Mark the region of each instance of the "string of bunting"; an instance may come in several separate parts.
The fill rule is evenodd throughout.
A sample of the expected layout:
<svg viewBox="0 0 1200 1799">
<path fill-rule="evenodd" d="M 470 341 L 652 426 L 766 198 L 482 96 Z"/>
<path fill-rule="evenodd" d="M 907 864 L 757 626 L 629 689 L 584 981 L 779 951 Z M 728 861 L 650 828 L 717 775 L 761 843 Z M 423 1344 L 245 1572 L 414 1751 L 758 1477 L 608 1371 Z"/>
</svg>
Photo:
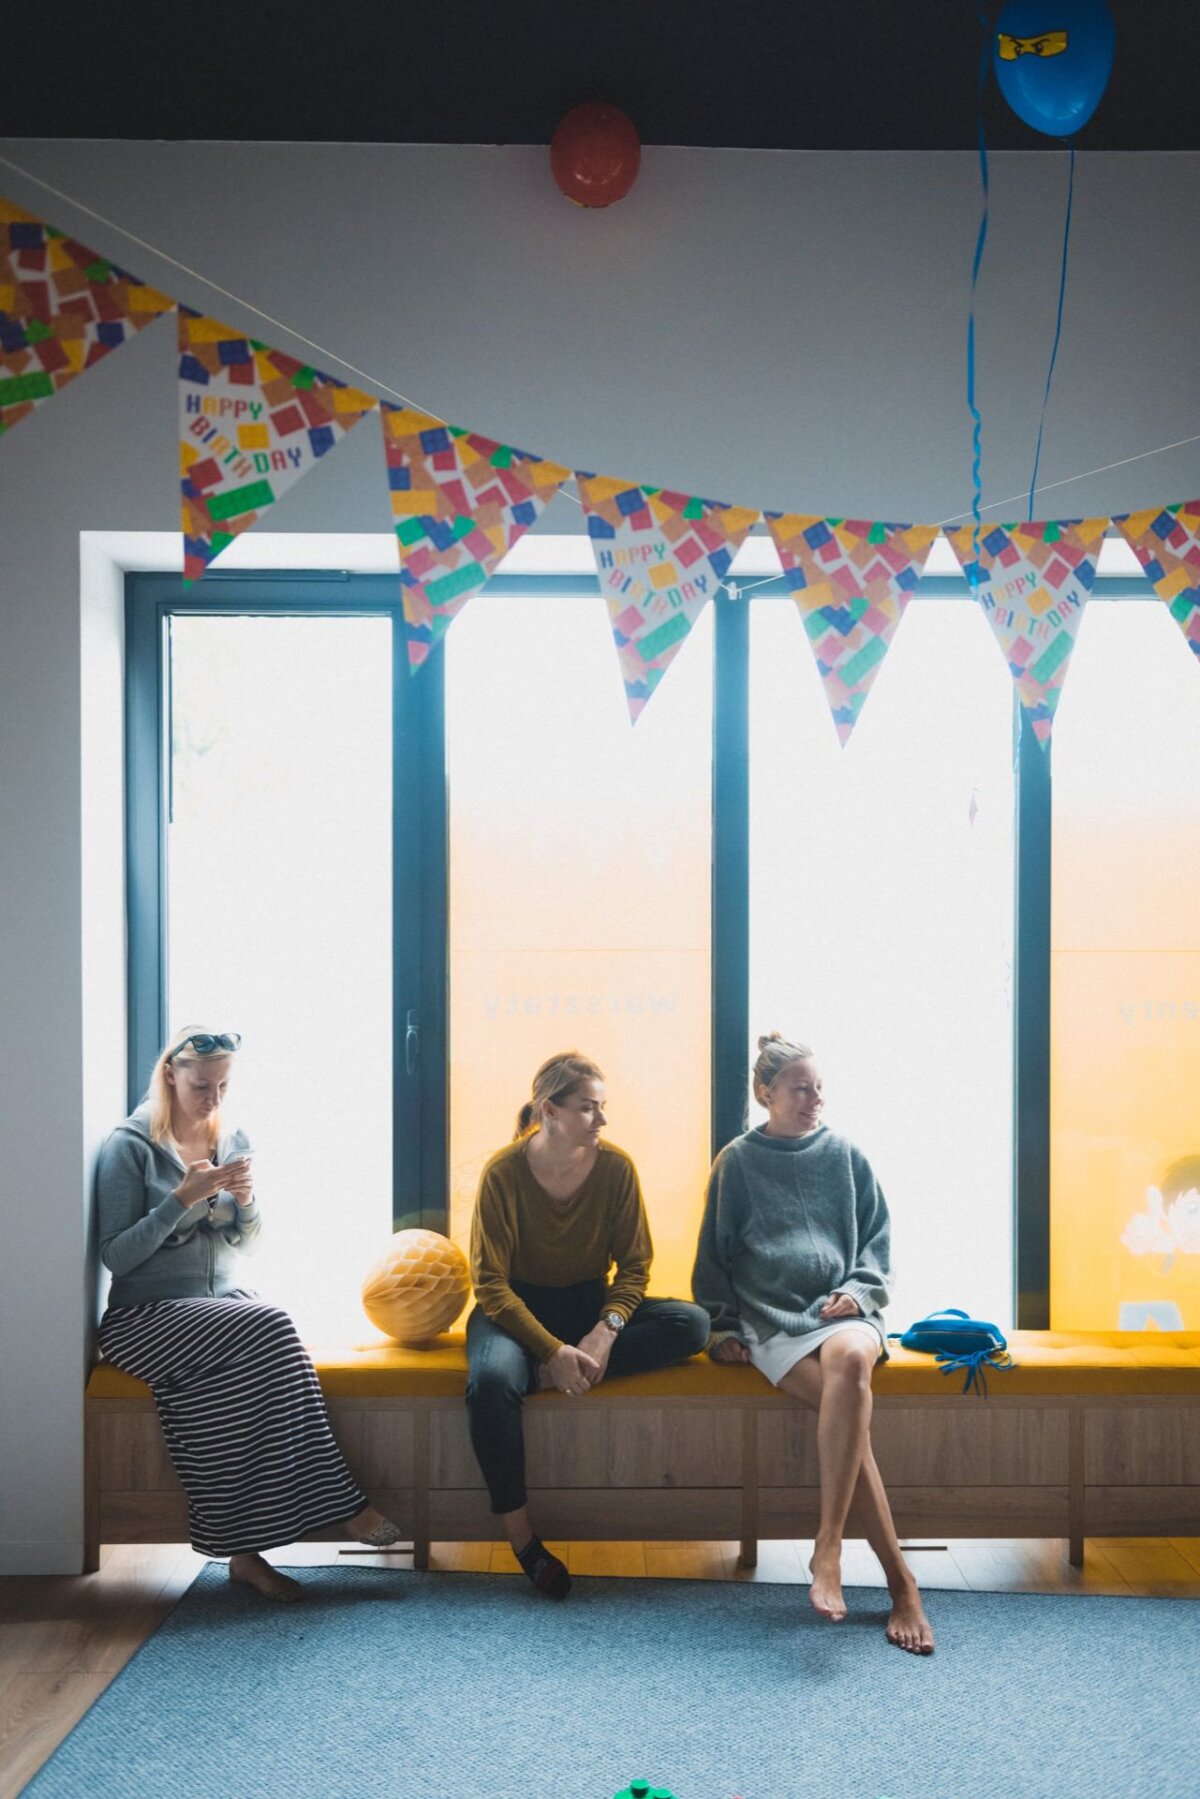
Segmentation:
<svg viewBox="0 0 1200 1799">
<path fill-rule="evenodd" d="M 796 603 L 841 743 L 848 743 L 941 527 L 766 512 L 567 467 L 406 406 L 392 405 L 166 296 L 19 206 L 0 198 L 0 436 L 4 436 L 69 383 L 167 312 L 177 313 L 181 505 L 185 579 L 198 581 L 227 548 L 370 413 L 377 413 L 397 547 L 409 667 L 416 673 L 462 609 L 568 481 L 573 479 L 584 514 L 632 721 L 643 711 L 754 525 L 765 520 Z M 1111 517 L 952 528 L 945 533 L 998 643 L 1038 741 L 1047 746 L 1083 611 L 1094 588 L 1100 543 L 1111 521 L 1132 547 L 1150 582 L 1200 660 L 1200 499 Z"/>
</svg>

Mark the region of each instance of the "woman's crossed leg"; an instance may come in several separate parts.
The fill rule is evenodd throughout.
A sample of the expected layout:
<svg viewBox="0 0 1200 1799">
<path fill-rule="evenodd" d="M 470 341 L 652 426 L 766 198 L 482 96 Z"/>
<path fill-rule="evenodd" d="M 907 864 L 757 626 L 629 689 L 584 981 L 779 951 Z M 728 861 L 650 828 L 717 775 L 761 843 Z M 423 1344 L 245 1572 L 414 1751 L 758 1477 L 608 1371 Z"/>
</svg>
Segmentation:
<svg viewBox="0 0 1200 1799">
<path fill-rule="evenodd" d="M 913 1576 L 902 1556 L 885 1489 L 870 1446 L 871 1374 L 877 1352 L 864 1333 L 847 1331 L 828 1338 L 815 1352 L 796 1363 L 779 1383 L 780 1390 L 818 1414 L 817 1439 L 820 1474 L 820 1521 L 811 1567 L 810 1601 L 821 1616 L 837 1622 L 847 1615 L 841 1588 L 841 1545 L 848 1521 L 860 1529 L 883 1567 L 892 1604 L 887 1630 L 888 1640 L 911 1653 L 932 1654 L 935 1641 Z"/>
</svg>

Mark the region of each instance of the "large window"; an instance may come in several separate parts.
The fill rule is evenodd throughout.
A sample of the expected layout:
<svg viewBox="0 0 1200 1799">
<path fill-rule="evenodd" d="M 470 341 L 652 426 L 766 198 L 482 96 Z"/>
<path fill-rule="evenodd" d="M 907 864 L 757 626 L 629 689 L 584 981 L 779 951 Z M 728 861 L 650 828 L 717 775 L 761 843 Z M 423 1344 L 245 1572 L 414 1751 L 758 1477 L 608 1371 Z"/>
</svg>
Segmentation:
<svg viewBox="0 0 1200 1799">
<path fill-rule="evenodd" d="M 877 1168 L 894 1216 L 894 1323 L 947 1303 L 1015 1323 L 1064 1326 L 1199 1327 L 1200 1147 L 1188 1133 L 1200 1054 L 1200 732 L 1192 658 L 1144 579 L 1102 582 L 1083 627 L 1048 759 L 1026 730 L 1014 761 L 1014 693 L 993 639 L 960 579 L 922 581 L 848 746 L 840 749 L 800 619 L 779 582 L 707 609 L 635 730 L 628 722 L 605 610 L 591 578 L 503 578 L 470 604 L 416 678 L 406 672 L 394 577 L 228 575 L 188 588 L 170 576 L 129 577 L 129 820 L 131 1104 L 169 1024 L 203 1022 L 244 1031 L 236 1104 L 258 1148 L 257 1180 L 273 1221 L 255 1279 L 296 1312 L 308 1337 L 368 1335 L 357 1304 L 362 1272 L 394 1227 L 420 1222 L 465 1241 L 481 1163 L 507 1139 L 536 1065 L 557 1049 L 580 1048 L 606 1070 L 613 1137 L 637 1158 L 656 1240 L 655 1290 L 686 1293 L 710 1155 L 759 1111 L 747 1102 L 754 1038 L 772 1027 L 812 1041 L 826 1070 L 829 1124 L 859 1142 Z"/>
<path fill-rule="evenodd" d="M 489 1154 L 512 1137 L 514 1118 L 539 1064 L 557 1050 L 577 1049 L 598 1062 L 608 1079 L 610 1138 L 634 1154 L 650 1210 L 655 1244 L 654 1291 L 687 1295 L 709 1158 L 710 884 L 712 615 L 703 613 L 664 686 L 631 730 L 602 600 L 553 596 L 482 600 L 466 610 L 447 642 L 446 718 L 450 808 L 450 1205 L 453 1235 L 465 1245 L 480 1168 Z"/>
<path fill-rule="evenodd" d="M 364 1268 L 387 1244 L 392 1195 L 391 738 L 390 620 L 383 618 L 188 616 L 173 617 L 169 634 L 170 758 L 166 857 L 169 1030 L 190 1024 L 241 1031 L 244 1041 L 227 1110 L 246 1122 L 255 1150 L 255 1179 L 268 1222 L 252 1279 L 291 1311 L 308 1337 L 364 1330 L 358 1294 Z"/>
<path fill-rule="evenodd" d="M 1055 728 L 1052 977 L 1052 1324 L 1065 1329 L 1200 1329 L 1200 879 L 1200 702 L 1194 658 L 1166 607 L 1156 600 L 1088 608 Z"/>
<path fill-rule="evenodd" d="M 795 605 L 789 600 L 759 602 L 752 610 L 750 716 L 750 1052 L 759 1033 L 775 1028 L 814 1045 L 826 1079 L 826 1123 L 860 1143 L 877 1171 L 893 1216 L 894 1317 L 904 1322 L 951 1303 L 1003 1324 L 1012 1323 L 1012 697 L 985 621 L 974 608 L 949 598 L 913 602 L 847 747 L 840 747 Z"/>
</svg>

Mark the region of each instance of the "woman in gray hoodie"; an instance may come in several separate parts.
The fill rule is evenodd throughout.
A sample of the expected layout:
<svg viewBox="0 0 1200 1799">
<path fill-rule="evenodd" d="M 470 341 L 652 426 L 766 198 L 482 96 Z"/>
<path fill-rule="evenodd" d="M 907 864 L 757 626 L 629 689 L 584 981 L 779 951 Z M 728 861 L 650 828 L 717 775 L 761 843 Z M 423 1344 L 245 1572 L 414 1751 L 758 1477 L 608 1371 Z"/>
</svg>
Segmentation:
<svg viewBox="0 0 1200 1799">
<path fill-rule="evenodd" d="M 113 1132 L 101 1151 L 97 1176 L 100 1255 L 113 1278 L 98 1338 L 105 1360 L 148 1383 L 153 1390 L 169 1453 L 188 1498 L 192 1545 L 204 1555 L 229 1558 L 230 1575 L 274 1599 L 297 1599 L 303 1589 L 264 1560 L 261 1552 L 338 1522 L 359 1541 L 381 1546 L 399 1540 L 400 1531 L 371 1508 L 334 1442 L 313 1365 L 286 1313 L 264 1302 L 244 1283 L 240 1261 L 262 1230 L 246 1136 L 223 1128 L 220 1114 L 241 1036 L 193 1029 L 182 1031 L 158 1056 L 145 1102 Z"/>
<path fill-rule="evenodd" d="M 838 1622 L 847 1615 L 841 1587 L 841 1543 L 851 1509 L 884 1569 L 893 1603 L 887 1638 L 910 1653 L 929 1654 L 935 1645 L 915 1581 L 903 1558 L 869 1436 L 872 1367 L 887 1351 L 882 1311 L 889 1294 L 889 1220 L 885 1199 L 863 1152 L 822 1125 L 823 1085 L 810 1048 L 772 1035 L 761 1037 L 753 1074 L 754 1096 L 768 1112 L 767 1122 L 726 1144 L 713 1165 L 693 1275 L 693 1294 L 711 1318 L 710 1354 L 717 1361 L 751 1362 L 785 1393 L 818 1413 L 817 1445 L 820 1468 L 820 1521 L 812 1559 L 810 1601 L 820 1616 Z"/>
</svg>

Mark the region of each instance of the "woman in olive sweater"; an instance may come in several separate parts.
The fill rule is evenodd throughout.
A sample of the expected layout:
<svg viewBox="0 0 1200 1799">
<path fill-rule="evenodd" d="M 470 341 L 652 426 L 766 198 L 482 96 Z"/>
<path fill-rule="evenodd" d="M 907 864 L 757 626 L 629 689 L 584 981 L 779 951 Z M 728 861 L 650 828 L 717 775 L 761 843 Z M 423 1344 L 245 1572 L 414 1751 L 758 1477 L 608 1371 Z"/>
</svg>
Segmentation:
<svg viewBox="0 0 1200 1799">
<path fill-rule="evenodd" d="M 477 1304 L 467 1324 L 469 1374 L 466 1398 L 472 1444 L 489 1489 L 492 1506 L 527 1576 L 549 1597 L 564 1598 L 571 1587 L 567 1569 L 532 1532 L 525 1483 L 522 1406 L 525 1395 L 553 1387 L 565 1395 L 584 1396 L 607 1375 L 633 1374 L 682 1360 L 703 1348 L 709 1336 L 709 1319 L 701 1307 L 681 1301 L 645 1299 L 652 1248 L 636 1167 L 626 1153 L 600 1139 L 606 1123 L 603 1077 L 595 1064 L 572 1052 L 548 1059 L 534 1077 L 532 1096 L 518 1115 L 516 1140 L 493 1156 L 483 1169 L 472 1226 L 471 1269 Z"/>
<path fill-rule="evenodd" d="M 931 1654 L 935 1642 L 913 1576 L 904 1561 L 869 1437 L 872 1365 L 887 1354 L 882 1309 L 889 1297 L 889 1221 L 886 1203 L 867 1159 L 857 1147 L 821 1125 L 822 1082 L 809 1047 L 761 1036 L 754 1074 L 754 1096 L 768 1112 L 767 1122 L 727 1144 L 713 1165 L 693 1276 L 693 1292 L 712 1320 L 711 1356 L 717 1361 L 752 1362 L 780 1390 L 816 1412 L 821 1506 L 812 1562 L 811 1603 L 830 1622 L 846 1617 L 840 1570 L 842 1531 L 853 1514 L 884 1568 L 893 1605 L 887 1628 L 888 1640 L 913 1653 Z"/>
</svg>

